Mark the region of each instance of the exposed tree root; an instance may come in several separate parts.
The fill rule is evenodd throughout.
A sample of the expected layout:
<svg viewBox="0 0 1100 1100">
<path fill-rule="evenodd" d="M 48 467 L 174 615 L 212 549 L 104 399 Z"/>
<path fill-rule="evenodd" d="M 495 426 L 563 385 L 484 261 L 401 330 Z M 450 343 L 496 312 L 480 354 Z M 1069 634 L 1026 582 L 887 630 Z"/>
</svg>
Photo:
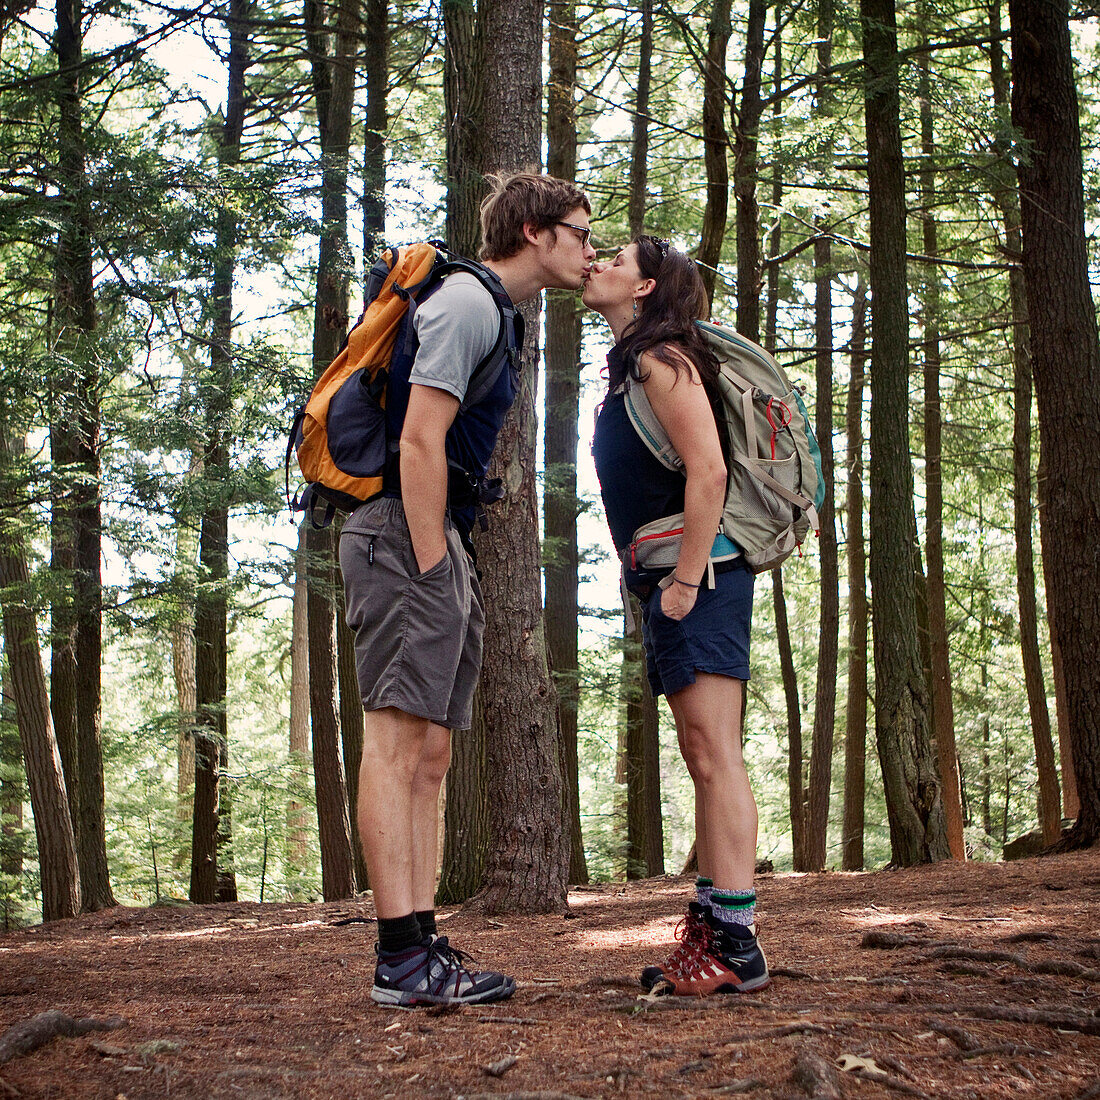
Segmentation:
<svg viewBox="0 0 1100 1100">
<path fill-rule="evenodd" d="M 46 1010 L 27 1020 L 12 1026 L 0 1038 L 0 1065 L 45 1045 L 57 1036 L 76 1037 L 92 1031 L 107 1031 L 126 1026 L 127 1021 L 117 1017 L 100 1020 L 89 1018 L 77 1020 L 57 1010 Z"/>
<path fill-rule="evenodd" d="M 817 982 L 822 979 L 806 971 L 795 968 L 785 967 L 774 967 L 769 970 L 772 977 L 782 977 L 794 980 Z"/>
<path fill-rule="evenodd" d="M 1061 1009 L 1034 1009 L 1011 1005 L 987 1004 L 926 1004 L 920 1007 L 923 1011 L 966 1016 L 1003 1022 L 1038 1025 L 1058 1029 L 1078 1031 L 1085 1034 L 1100 1035 L 1100 1016 Z M 848 1006 L 851 1011 L 879 1014 L 902 1014 L 912 1012 L 914 1007 L 908 1003 L 887 1003 L 871 1002 Z"/>
<path fill-rule="evenodd" d="M 860 944 L 861 948 L 884 949 L 895 949 L 901 947 L 917 946 L 922 947 L 937 947 L 950 945 L 952 941 L 930 939 L 926 936 L 901 933 L 879 929 L 869 929 L 862 934 Z"/>
<path fill-rule="evenodd" d="M 744 1094 L 768 1087 L 766 1082 L 758 1078 L 746 1078 L 733 1081 L 725 1085 L 714 1088 L 708 1090 L 708 1095 L 727 1095 Z"/>
<path fill-rule="evenodd" d="M 729 1045 L 753 1042 L 803 1033 L 828 1033 L 834 1030 L 834 1026 L 826 1027 L 818 1024 L 806 1023 L 797 1023 L 755 1032 L 730 1036 L 724 1042 Z"/>
<path fill-rule="evenodd" d="M 1087 981 L 1100 981 L 1100 969 L 1090 968 L 1069 960 L 1028 960 L 1026 956 L 1020 953 L 991 950 L 983 950 L 954 945 L 942 945 L 929 952 L 928 958 L 965 959 L 982 962 L 1008 962 L 1035 973 L 1040 973 L 1074 977 Z"/>
<path fill-rule="evenodd" d="M 815 1051 L 807 1046 L 800 1051 L 791 1075 L 791 1081 L 803 1090 L 811 1100 L 842 1100 L 838 1073 L 835 1067 Z"/>
</svg>

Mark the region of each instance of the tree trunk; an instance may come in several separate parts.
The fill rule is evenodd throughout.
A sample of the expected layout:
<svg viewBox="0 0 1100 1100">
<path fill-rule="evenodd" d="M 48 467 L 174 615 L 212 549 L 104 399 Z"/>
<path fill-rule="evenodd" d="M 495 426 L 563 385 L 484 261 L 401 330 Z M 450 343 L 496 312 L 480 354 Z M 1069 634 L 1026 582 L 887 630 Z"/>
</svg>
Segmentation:
<svg viewBox="0 0 1100 1100">
<path fill-rule="evenodd" d="M 848 594 L 848 679 L 846 711 L 844 806 L 842 833 L 842 869 L 848 871 L 863 870 L 864 862 L 865 789 L 866 770 L 868 621 L 863 513 L 863 396 L 865 380 L 867 299 L 862 279 L 857 285 L 852 307 L 851 368 L 848 392 L 846 423 L 848 446 L 846 509 L 848 519 L 847 540 Z"/>
<path fill-rule="evenodd" d="M 781 569 L 771 570 L 773 585 L 773 606 L 787 717 L 788 788 L 792 839 L 793 870 L 798 871 L 808 870 L 809 860 L 807 831 L 808 827 L 802 739 L 801 718 L 797 679 L 793 658 Z"/>
<path fill-rule="evenodd" d="M 1048 598 L 1047 605 L 1047 621 L 1051 652 L 1051 661 L 1055 692 L 1056 714 L 1062 787 L 1063 817 L 1074 821 L 1080 812 L 1069 731 L 1069 721 L 1066 706 L 1066 683 L 1057 626 L 1052 616 Z M 1036 476 L 1036 503 L 1038 511 L 1045 592 L 1049 593 L 1051 586 L 1051 561 L 1055 552 L 1050 537 L 1046 518 L 1049 487 L 1040 443 L 1040 450 Z"/>
<path fill-rule="evenodd" d="M 476 257 L 480 240 L 479 206 L 484 192 L 485 150 L 482 137 L 485 68 L 482 30 L 471 0 L 441 0 L 445 36 L 444 65 L 444 91 L 446 120 L 447 192 L 446 226 L 448 242 L 451 248 L 463 255 Z"/>
<path fill-rule="evenodd" d="M 761 85 L 767 0 L 749 0 L 747 21 L 744 76 L 739 110 L 733 119 L 734 141 L 734 185 L 737 232 L 737 330 L 756 342 L 759 338 L 761 272 L 759 236 L 759 209 L 756 192 L 758 167 L 757 162 L 758 132 L 762 112 Z"/>
<path fill-rule="evenodd" d="M 786 705 L 788 738 L 788 786 L 794 867 L 800 871 L 807 866 L 806 843 L 806 808 L 803 769 L 801 719 L 797 678 L 787 617 L 781 569 L 772 570 L 774 616 L 776 624 L 776 638 Z M 776 218 L 769 238 L 764 346 L 773 356 L 776 352 L 779 296 L 779 267 L 773 258 L 780 255 L 782 238 L 780 219 Z M 777 163 L 773 173 L 771 198 L 773 209 L 780 210 L 783 194 L 781 167 Z M 780 83 L 782 71 L 781 39 L 776 35 L 775 62 L 776 86 Z M 776 21 L 781 22 L 777 6 Z M 780 110 L 778 101 L 774 110 Z"/>
<path fill-rule="evenodd" d="M 924 371 L 927 595 L 932 693 L 932 722 L 939 765 L 947 837 L 952 859 L 966 860 L 958 758 L 956 743 L 946 615 L 946 592 L 943 550 L 943 506 L 940 377 L 941 364 L 939 323 L 940 293 L 937 267 L 928 264 L 924 289 Z M 917 59 L 920 70 L 920 105 L 923 165 L 920 174 L 922 241 L 925 256 L 938 257 L 938 237 L 936 221 L 935 151 L 928 54 L 922 52 Z"/>
<path fill-rule="evenodd" d="M 22 779 L 25 771 L 15 708 L 10 663 L 5 653 L 3 663 L 2 686 L 2 700 L 0 704 L 0 822 L 0 874 L 18 879 L 23 873 L 23 852 L 21 832 L 23 827 L 23 804 L 25 797 L 25 786 Z M 12 930 L 18 918 L 18 908 L 9 904 L 14 899 L 8 894 L 4 899 L 4 909 L 1 928 L 4 932 Z"/>
<path fill-rule="evenodd" d="M 865 74 L 865 99 L 870 205 L 870 274 L 873 303 L 873 368 L 871 392 L 871 459 L 870 571 L 873 600 L 876 734 L 884 781 L 894 863 L 905 866 L 949 856 L 942 803 L 929 732 L 929 703 L 920 648 L 912 564 L 914 560 L 913 475 L 908 442 L 908 310 L 905 259 L 905 189 L 899 120 L 898 50 L 893 0 L 861 0 Z"/>
<path fill-rule="evenodd" d="M 641 15 L 642 19 L 638 58 L 638 74 L 633 121 L 630 185 L 628 203 L 628 225 L 631 238 L 641 233 L 644 226 L 647 195 L 650 97 L 653 38 L 653 0 L 641 0 Z"/>
<path fill-rule="evenodd" d="M 624 637 L 624 668 L 638 669 L 626 691 L 624 751 L 627 792 L 627 851 L 626 878 L 633 879 L 664 874 L 664 856 L 659 759 L 659 715 L 645 671 L 645 659 L 641 639 L 640 618 L 633 634 Z"/>
<path fill-rule="evenodd" d="M 237 219 L 230 203 L 218 210 L 211 294 L 212 320 L 210 373 L 200 386 L 206 433 L 203 446 L 202 473 L 205 493 L 199 544 L 200 579 L 196 594 L 195 629 L 195 675 L 196 693 L 195 780 L 190 897 L 196 904 L 236 898 L 230 851 L 230 817 L 227 803 L 223 820 L 221 801 L 229 798 L 227 772 L 227 656 L 230 468 L 229 445 L 234 386 L 233 339 L 233 285 L 236 267 Z M 245 76 L 249 60 L 247 20 L 251 9 L 248 0 L 234 0 L 230 10 L 227 106 L 218 146 L 219 173 L 230 173 L 239 164 L 246 103 Z"/>
<path fill-rule="evenodd" d="M 486 911 L 554 912 L 565 909 L 570 840 L 561 828 L 562 782 L 555 693 L 549 675 L 542 608 L 537 493 L 535 477 L 538 316 L 537 301 L 520 306 L 527 324 L 520 391 L 498 439 L 491 471 L 502 477 L 506 495 L 493 509 L 491 537 L 479 540 L 487 618 L 482 684 L 489 785 L 489 844 L 481 906 Z M 541 136 L 541 78 L 542 4 L 537 0 L 483 0 L 484 41 L 486 46 L 484 144 L 487 165 L 505 171 L 538 165 Z"/>
<path fill-rule="evenodd" d="M 298 544 L 296 553 L 292 616 L 290 712 L 289 717 L 289 754 L 291 794 L 286 811 L 287 830 L 285 865 L 288 894 L 292 899 L 305 895 L 303 873 L 308 857 L 307 819 L 303 803 L 296 796 L 298 790 L 304 791 L 311 769 L 309 749 L 310 732 L 307 598 L 308 576 L 307 528 L 309 521 L 304 517 L 299 527 Z"/>
<path fill-rule="evenodd" d="M 316 0 L 305 0 L 305 23 L 323 163 L 321 183 L 321 222 L 312 354 L 315 378 L 320 375 L 337 355 L 348 324 L 348 296 L 352 264 L 347 235 L 347 194 L 351 125 L 354 101 L 356 37 L 360 29 L 358 0 L 342 0 L 330 9 Z M 322 867 L 322 890 L 325 901 L 352 896 L 356 887 L 345 774 L 341 758 L 337 701 L 336 592 L 332 581 L 336 573 L 333 531 L 310 531 L 308 536 L 309 574 L 307 609 L 309 644 L 310 696 L 314 773 Z M 333 12 L 334 26 L 326 19 Z"/>
<path fill-rule="evenodd" d="M 354 633 L 346 623 L 342 601 L 338 601 L 336 608 L 337 676 L 339 691 L 339 721 L 343 766 L 349 811 L 349 824 L 356 889 L 361 892 L 369 888 L 368 874 L 358 830 L 357 814 L 359 779 L 365 729 L 363 707 L 359 688 L 354 647 Z M 334 583 L 334 591 L 342 592 L 342 583 Z M 340 581 L 338 570 L 336 580 Z"/>
<path fill-rule="evenodd" d="M 1100 683 L 1095 674 L 1095 640 L 1100 634 L 1100 567 L 1095 536 L 1100 515 L 1100 341 L 1090 284 L 1085 230 L 1080 133 L 1066 0 L 1037 4 L 1010 0 L 1013 87 L 1012 121 L 1028 144 L 1028 155 L 1019 159 L 1024 272 L 1029 314 L 1032 361 L 1045 460 L 1051 481 L 1059 490 L 1050 496 L 1047 512 L 1053 547 L 1048 598 L 1061 646 L 1067 686 L 1066 704 L 1080 812 L 1068 839 L 1069 847 L 1092 846 L 1100 836 Z"/>
<path fill-rule="evenodd" d="M 814 244 L 815 294 L 815 429 L 821 452 L 822 475 L 826 489 L 825 500 L 819 512 L 820 595 L 817 676 L 809 777 L 808 812 L 808 853 L 810 870 L 819 871 L 825 869 L 835 727 L 839 633 L 839 565 L 835 523 L 832 385 L 832 259 L 830 238 L 822 234 Z M 832 97 L 827 75 L 832 67 L 833 0 L 822 0 L 818 10 L 818 54 L 817 111 L 826 126 Z M 831 159 L 831 140 L 826 147 L 826 157 Z"/>
<path fill-rule="evenodd" d="M 446 222 L 449 247 L 463 255 L 476 257 L 480 242 L 479 206 L 483 192 L 482 157 L 485 151 L 480 141 L 483 69 L 481 36 L 474 7 L 465 0 L 443 0 L 442 7 L 446 45 L 444 53 L 444 79 L 447 171 L 448 181 Z M 437 905 L 464 902 L 478 892 L 483 882 L 485 853 L 488 847 L 488 810 L 486 786 L 485 736 L 480 687 L 474 703 L 473 727 L 453 738 L 451 764 L 446 778 L 445 827 L 441 876 L 437 892 Z"/>
<path fill-rule="evenodd" d="M 712 301 L 716 282 L 716 270 L 720 260 L 726 229 L 729 183 L 727 152 L 729 141 L 725 123 L 727 100 L 726 54 L 731 32 L 731 0 L 714 0 L 708 28 L 708 43 L 703 65 L 703 103 L 702 110 L 704 157 L 707 185 L 701 239 L 696 259 L 707 291 L 708 301 Z"/>
<path fill-rule="evenodd" d="M 663 832 L 659 768 L 659 717 L 656 703 L 646 679 L 640 627 L 631 634 L 624 633 L 620 685 L 621 699 L 616 782 L 626 784 L 626 878 L 641 878 L 663 873 Z M 642 232 L 648 191 L 648 156 L 653 17 L 651 0 L 642 0 L 641 11 L 642 18 L 629 179 L 628 219 L 631 237 Z"/>
<path fill-rule="evenodd" d="M 388 125 L 386 94 L 389 77 L 388 52 L 389 41 L 388 20 L 388 0 L 365 0 L 365 37 L 364 64 L 366 79 L 367 100 L 364 134 L 363 195 L 363 247 L 364 265 L 367 269 L 379 251 L 385 235 L 386 137 Z"/>
<path fill-rule="evenodd" d="M 580 380 L 581 318 L 575 293 L 564 291 L 547 292 L 545 365 L 544 462 L 545 615 L 548 651 L 557 692 L 564 794 L 563 825 L 570 838 L 569 883 L 589 882 L 580 820 L 578 742 L 578 616 L 579 557 L 577 519 L 582 507 L 577 491 L 577 452 Z M 575 181 L 577 138 L 574 102 L 577 64 L 577 22 L 575 0 L 550 0 L 550 82 L 548 86 L 548 172 L 555 177 Z"/>
<path fill-rule="evenodd" d="M 365 0 L 364 53 L 367 99 L 364 133 L 363 194 L 363 253 L 365 270 L 380 250 L 385 234 L 386 136 L 388 124 L 386 94 L 389 77 L 388 52 L 389 45 L 388 0 Z M 338 615 L 337 633 L 341 708 L 341 726 L 356 885 L 361 892 L 369 888 L 368 875 L 359 835 L 357 811 L 359 774 L 364 730 L 362 707 L 355 667 L 353 634 L 347 626 L 341 609 Z"/>
<path fill-rule="evenodd" d="M 325 901 L 353 896 L 355 889 L 354 861 L 352 856 L 350 823 L 344 772 L 340 751 L 337 706 L 337 661 L 332 583 L 333 531 L 328 528 L 320 531 L 311 529 L 307 532 L 308 568 L 307 616 L 310 707 L 314 780 L 322 871 L 322 893 Z"/>
<path fill-rule="evenodd" d="M 196 710 L 194 603 L 192 599 L 185 599 L 180 606 L 178 614 L 171 626 L 171 640 L 173 675 L 176 691 L 177 723 L 177 798 L 176 816 L 181 823 L 191 820 L 195 763 L 194 727 Z M 183 533 L 185 524 L 180 523 L 177 538 L 177 547 L 183 549 Z M 191 560 L 185 567 L 193 579 L 194 564 Z M 180 855 L 180 865 L 187 860 L 187 852 Z M 196 549 L 188 537 L 189 550 Z"/>
<path fill-rule="evenodd" d="M 1012 318 L 1014 381 L 1013 476 L 1013 498 L 1021 651 L 1039 782 L 1038 815 L 1045 843 L 1052 844 L 1060 838 L 1062 808 L 1059 802 L 1058 779 L 1039 643 L 1033 535 L 1031 422 L 1032 382 L 1026 293 L 1023 270 L 1015 264 L 1009 271 L 1009 290 Z M 1019 200 L 1015 184 L 1008 139 L 1000 136 L 994 145 L 1001 158 L 993 169 L 993 195 L 1003 222 L 1006 252 L 1016 260 L 1022 255 Z M 999 109 L 1010 108 L 1010 85 L 1004 61 L 999 3 L 990 4 L 990 63 L 994 102 Z"/>
<path fill-rule="evenodd" d="M 23 542 L 23 518 L 17 515 L 0 527 L 0 588 L 5 594 L 2 609 L 4 644 L 37 839 L 44 921 L 76 916 L 82 907 L 77 852 L 58 747 L 54 736 L 39 645 L 35 614 L 29 602 L 30 590 L 26 553 Z M 0 429 L 0 462 L 7 464 L 13 451 L 6 432 Z"/>
<path fill-rule="evenodd" d="M 480 690 L 475 697 L 471 730 L 462 732 L 453 738 L 451 766 L 447 774 L 445 806 L 445 831 L 441 874 L 436 896 L 437 905 L 462 903 L 475 895 L 483 884 L 488 833 L 487 772 L 482 704 L 484 693 Z"/>
<path fill-rule="evenodd" d="M 85 145 L 81 114 L 82 14 L 80 0 L 62 0 L 57 4 L 54 46 L 58 61 L 58 192 L 66 216 L 59 234 L 54 274 L 58 350 L 71 362 L 61 388 L 68 399 L 61 401 L 63 457 L 73 465 L 61 474 L 66 499 L 61 504 L 66 563 L 72 566 L 72 617 L 65 616 L 66 633 L 72 631 L 71 680 L 63 684 L 64 693 L 72 692 L 72 711 L 66 710 L 65 720 L 75 717 L 65 736 L 75 735 L 76 792 L 70 803 L 77 808 L 73 819 L 81 868 L 82 908 L 88 912 L 115 905 L 107 866 L 101 733 L 101 572 L 100 419 L 99 382 L 96 359 L 86 341 L 96 322 Z"/>
</svg>

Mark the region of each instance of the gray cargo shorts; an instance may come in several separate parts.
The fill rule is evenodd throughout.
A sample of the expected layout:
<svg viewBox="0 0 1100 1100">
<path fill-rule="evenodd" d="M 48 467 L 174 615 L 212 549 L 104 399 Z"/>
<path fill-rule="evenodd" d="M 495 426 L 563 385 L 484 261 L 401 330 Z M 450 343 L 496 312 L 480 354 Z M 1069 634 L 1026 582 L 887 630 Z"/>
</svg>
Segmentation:
<svg viewBox="0 0 1100 1100">
<path fill-rule="evenodd" d="M 379 497 L 359 507 L 345 523 L 340 540 L 340 559 L 346 598 L 346 620 L 354 632 L 357 673 L 364 710 L 393 707 L 452 729 L 468 729 L 472 721 L 472 704 L 482 659 L 484 615 L 480 588 L 469 558 L 451 521 L 446 522 L 447 555 L 425 573 L 419 573 L 401 500 Z"/>
</svg>

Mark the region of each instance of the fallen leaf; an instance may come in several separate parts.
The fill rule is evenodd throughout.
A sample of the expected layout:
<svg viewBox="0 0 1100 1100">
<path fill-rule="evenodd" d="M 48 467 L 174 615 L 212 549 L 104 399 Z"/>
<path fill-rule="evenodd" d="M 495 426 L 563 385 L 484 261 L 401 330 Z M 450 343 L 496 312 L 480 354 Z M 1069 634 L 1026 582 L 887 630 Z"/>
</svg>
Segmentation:
<svg viewBox="0 0 1100 1100">
<path fill-rule="evenodd" d="M 838 1057 L 835 1064 L 841 1071 L 859 1073 L 875 1076 L 883 1077 L 887 1076 L 887 1072 L 871 1058 L 864 1058 L 845 1052 Z"/>
</svg>

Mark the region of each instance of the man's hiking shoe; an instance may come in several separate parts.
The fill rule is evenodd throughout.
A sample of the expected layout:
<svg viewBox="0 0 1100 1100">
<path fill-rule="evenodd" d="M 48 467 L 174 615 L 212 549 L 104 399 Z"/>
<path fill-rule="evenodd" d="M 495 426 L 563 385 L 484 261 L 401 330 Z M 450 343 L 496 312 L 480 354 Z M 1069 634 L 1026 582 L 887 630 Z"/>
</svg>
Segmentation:
<svg viewBox="0 0 1100 1100">
<path fill-rule="evenodd" d="M 446 937 L 438 936 L 403 951 L 384 955 L 379 953 L 371 999 L 380 1005 L 408 1007 L 422 1005 L 486 1003 L 506 999 L 516 990 L 514 980 L 499 973 L 473 971 L 466 966 L 468 954 L 450 946 Z"/>
<path fill-rule="evenodd" d="M 688 912 L 677 925 L 674 935 L 679 942 L 669 959 L 664 964 L 647 966 L 641 973 L 640 980 L 642 987 L 648 991 L 671 972 L 677 970 L 681 964 L 694 956 L 707 939 L 709 932 L 709 926 L 706 920 L 707 908 L 697 902 L 690 902 L 688 908 Z"/>
<path fill-rule="evenodd" d="M 715 993 L 747 993 L 763 989 L 771 982 L 765 956 L 751 930 L 742 926 L 724 925 L 707 915 L 705 935 L 697 940 L 695 951 L 685 951 L 674 970 L 670 970 L 654 984 L 653 992 L 660 995 L 705 996 Z"/>
</svg>

